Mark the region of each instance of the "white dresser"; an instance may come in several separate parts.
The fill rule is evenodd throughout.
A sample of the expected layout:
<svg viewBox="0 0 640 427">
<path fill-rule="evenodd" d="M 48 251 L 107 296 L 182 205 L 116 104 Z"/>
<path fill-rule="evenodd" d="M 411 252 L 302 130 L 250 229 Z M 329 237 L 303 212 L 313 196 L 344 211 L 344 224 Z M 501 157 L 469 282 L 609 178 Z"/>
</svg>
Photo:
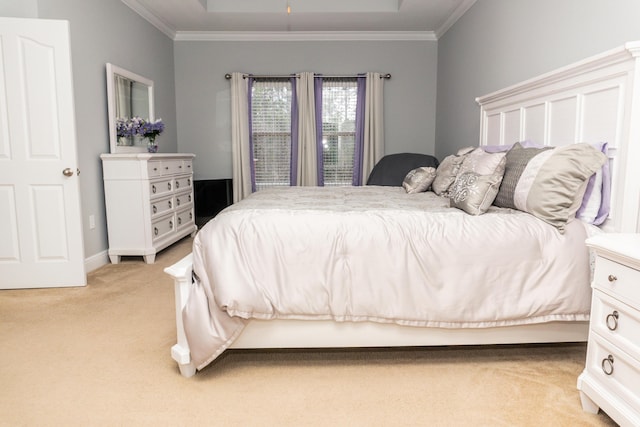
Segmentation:
<svg viewBox="0 0 640 427">
<path fill-rule="evenodd" d="M 587 245 L 596 251 L 596 261 L 593 284 L 593 296 L 586 366 L 578 381 L 583 409 L 596 414 L 601 407 L 611 418 L 622 426 L 640 426 L 640 234 L 603 234 L 587 239 Z"/>
<path fill-rule="evenodd" d="M 156 253 L 182 238 L 196 232 L 194 205 L 193 180 L 193 154 L 170 154 L 129 153 L 125 154 L 101 154 L 102 160 L 109 244 L 109 256 L 112 263 L 117 264 L 123 255 L 143 256 L 146 263 L 154 263 Z"/>
</svg>

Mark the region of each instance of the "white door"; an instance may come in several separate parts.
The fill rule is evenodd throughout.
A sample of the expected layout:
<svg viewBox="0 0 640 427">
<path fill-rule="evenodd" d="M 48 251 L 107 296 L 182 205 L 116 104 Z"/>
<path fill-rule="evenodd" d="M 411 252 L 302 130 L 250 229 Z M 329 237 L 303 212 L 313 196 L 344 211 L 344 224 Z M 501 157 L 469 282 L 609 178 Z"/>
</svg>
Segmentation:
<svg viewBox="0 0 640 427">
<path fill-rule="evenodd" d="M 86 286 L 76 148 L 75 120 L 68 22 L 64 21 L 10 18 L 0 18 L 0 289 L 72 286 Z"/>
</svg>

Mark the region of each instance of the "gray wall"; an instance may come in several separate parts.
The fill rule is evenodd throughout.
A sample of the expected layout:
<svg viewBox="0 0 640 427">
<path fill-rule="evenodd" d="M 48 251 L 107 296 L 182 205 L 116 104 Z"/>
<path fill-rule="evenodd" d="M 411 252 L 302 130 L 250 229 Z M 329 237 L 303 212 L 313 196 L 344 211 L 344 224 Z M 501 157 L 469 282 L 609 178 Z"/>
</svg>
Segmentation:
<svg viewBox="0 0 640 427">
<path fill-rule="evenodd" d="M 109 144 L 105 68 L 105 63 L 109 62 L 154 80 L 156 117 L 161 117 L 166 123 L 166 131 L 158 139 L 161 151 L 174 153 L 177 149 L 173 52 L 173 41 L 139 16 L 119 0 L 37 0 L 38 18 L 69 20 L 73 71 L 79 168 L 81 172 L 80 179 L 85 255 L 89 257 L 105 251 L 108 246 L 100 154 L 109 152 Z M 89 230 L 88 215 L 95 215 L 96 229 Z"/>
<path fill-rule="evenodd" d="M 435 117 L 437 54 L 437 41 L 356 41 L 328 42 L 264 41 L 250 42 L 204 41 L 183 41 L 175 43 L 176 90 L 179 150 L 196 154 L 194 169 L 196 179 L 231 178 L 231 164 L 230 84 L 223 75 L 235 71 L 258 74 L 286 74 L 303 71 L 311 71 L 329 74 L 354 74 L 359 72 L 376 71 L 392 74 L 392 80 L 385 80 L 385 129 L 387 153 L 408 152 L 435 153 Z"/>
<path fill-rule="evenodd" d="M 477 97 L 623 44 L 627 41 L 640 40 L 640 0 L 479 0 L 438 42 L 438 81 L 436 139 L 436 153 L 439 159 L 465 146 L 477 145 L 479 140 L 479 108 L 475 102 Z"/>
</svg>

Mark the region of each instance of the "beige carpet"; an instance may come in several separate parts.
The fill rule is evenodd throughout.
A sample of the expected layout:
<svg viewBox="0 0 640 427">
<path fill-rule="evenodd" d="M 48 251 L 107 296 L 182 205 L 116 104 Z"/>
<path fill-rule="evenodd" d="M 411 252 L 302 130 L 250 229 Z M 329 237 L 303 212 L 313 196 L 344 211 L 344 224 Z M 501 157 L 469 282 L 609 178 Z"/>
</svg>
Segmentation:
<svg viewBox="0 0 640 427">
<path fill-rule="evenodd" d="M 584 365 L 585 344 L 492 347 L 306 351 L 228 351 L 218 361 L 189 379 L 182 378 L 169 353 L 175 339 L 173 284 L 161 270 L 190 251 L 190 238 L 159 254 L 155 265 L 145 265 L 140 258 L 125 258 L 120 265 L 108 265 L 90 274 L 88 287 L 67 289 L 0 291 L 0 426 L 467 426 L 598 426 L 615 425 L 605 414 L 593 415 L 582 412 L 575 382 Z"/>
</svg>

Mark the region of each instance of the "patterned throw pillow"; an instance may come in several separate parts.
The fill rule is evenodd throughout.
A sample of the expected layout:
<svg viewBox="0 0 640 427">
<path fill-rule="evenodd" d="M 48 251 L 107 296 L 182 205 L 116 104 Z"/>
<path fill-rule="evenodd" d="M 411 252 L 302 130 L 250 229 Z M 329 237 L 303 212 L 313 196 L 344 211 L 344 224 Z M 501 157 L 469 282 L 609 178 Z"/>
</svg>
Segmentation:
<svg viewBox="0 0 640 427">
<path fill-rule="evenodd" d="M 446 157 L 445 157 L 438 167 L 436 172 L 436 176 L 432 184 L 432 188 L 433 192 L 440 196 L 444 196 L 448 195 L 449 188 L 454 182 L 465 156 L 451 155 Z"/>
<path fill-rule="evenodd" d="M 464 161 L 466 164 L 468 160 L 472 163 L 467 165 L 469 170 L 463 171 L 464 165 L 451 188 L 449 197 L 450 199 L 450 206 L 461 209 L 472 215 L 479 215 L 485 213 L 493 202 L 499 190 L 505 169 L 506 158 L 504 153 L 496 154 L 487 154 L 480 150 L 484 153 L 475 157 L 484 159 L 484 163 L 480 164 L 471 158 L 475 152 L 470 154 Z"/>
<path fill-rule="evenodd" d="M 406 192 L 410 194 L 412 193 L 425 192 L 432 183 L 436 175 L 436 168 L 430 167 L 419 167 L 421 168 L 414 169 L 409 172 L 404 179 L 402 185 Z"/>
<path fill-rule="evenodd" d="M 494 202 L 496 206 L 511 208 L 527 212 L 556 227 L 562 233 L 567 222 L 573 218 L 580 205 L 588 180 L 607 160 L 604 154 L 589 144 L 582 143 L 553 148 L 524 148 L 517 142 L 507 154 L 504 177 L 498 193 Z"/>
</svg>

